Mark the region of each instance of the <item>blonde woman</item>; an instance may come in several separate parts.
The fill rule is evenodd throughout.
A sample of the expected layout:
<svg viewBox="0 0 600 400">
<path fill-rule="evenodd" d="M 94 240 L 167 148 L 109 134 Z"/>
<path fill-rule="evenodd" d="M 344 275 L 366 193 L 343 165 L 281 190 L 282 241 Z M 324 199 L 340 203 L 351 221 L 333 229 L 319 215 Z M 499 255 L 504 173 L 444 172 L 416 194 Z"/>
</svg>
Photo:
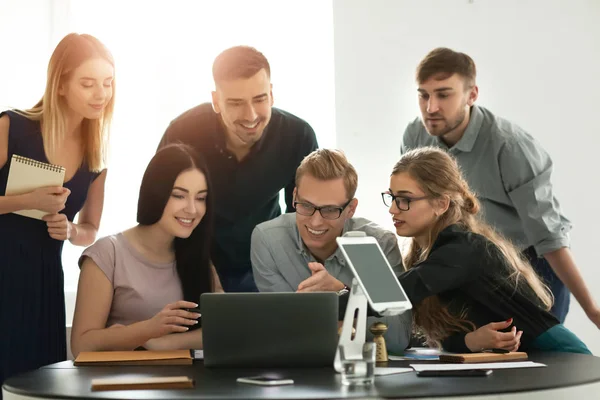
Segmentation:
<svg viewBox="0 0 600 400">
<path fill-rule="evenodd" d="M 64 360 L 66 356 L 65 315 L 61 254 L 64 241 L 68 240 L 75 245 L 84 246 L 94 243 L 102 213 L 106 172 L 103 165 L 109 124 L 112 116 L 114 103 L 114 61 L 108 50 L 95 38 L 89 35 L 69 34 L 58 44 L 49 61 L 46 89 L 42 98 L 32 109 L 7 111 L 0 114 L 0 225 L 0 384 L 10 376 L 48 364 Z M 63 166 L 66 170 L 64 187 L 48 187 L 13 196 L 4 196 L 11 160 L 13 154 Z M 42 221 L 11 213 L 24 209 L 38 209 L 49 213 Z M 76 223 L 73 218 L 80 213 Z"/>
<path fill-rule="evenodd" d="M 528 263 L 514 246 L 482 221 L 479 216 L 479 203 L 463 178 L 455 160 L 442 150 L 425 147 L 404 154 L 393 170 L 388 191 L 382 194 L 384 203 L 388 206 L 398 235 L 412 238 L 410 249 L 404 258 L 407 271 L 398 277 L 413 304 L 415 325 L 424 333 L 429 343 L 438 344 L 448 351 L 461 352 L 474 352 L 492 348 L 569 352 L 591 354 L 585 345 L 549 312 L 553 298 Z"/>
</svg>

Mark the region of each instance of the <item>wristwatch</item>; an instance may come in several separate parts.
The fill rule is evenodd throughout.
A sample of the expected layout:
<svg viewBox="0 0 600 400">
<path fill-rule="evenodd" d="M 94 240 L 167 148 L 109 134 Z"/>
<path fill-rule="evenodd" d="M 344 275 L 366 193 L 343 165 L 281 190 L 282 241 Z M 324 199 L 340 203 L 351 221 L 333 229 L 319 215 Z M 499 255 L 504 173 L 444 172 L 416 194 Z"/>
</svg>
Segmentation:
<svg viewBox="0 0 600 400">
<path fill-rule="evenodd" d="M 346 294 L 350 292 L 350 288 L 348 286 L 344 285 L 344 287 L 338 291 L 336 292 L 338 296 L 341 296 Z"/>
</svg>

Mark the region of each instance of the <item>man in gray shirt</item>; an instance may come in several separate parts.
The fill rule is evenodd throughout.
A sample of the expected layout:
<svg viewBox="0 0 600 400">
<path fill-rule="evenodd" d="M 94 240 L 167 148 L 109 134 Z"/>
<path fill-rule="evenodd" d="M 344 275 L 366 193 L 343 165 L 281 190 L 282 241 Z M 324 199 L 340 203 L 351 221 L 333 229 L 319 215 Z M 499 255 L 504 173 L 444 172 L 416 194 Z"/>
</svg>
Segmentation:
<svg viewBox="0 0 600 400">
<path fill-rule="evenodd" d="M 523 250 L 524 255 L 529 259 L 537 273 L 542 277 L 553 293 L 555 301 L 552 311 L 563 323 L 569 307 L 569 289 L 583 308 L 590 320 L 600 329 L 600 310 L 588 289 L 574 261 L 569 248 L 570 221 L 561 214 L 559 204 L 553 193 L 551 183 L 552 159 L 535 139 L 518 126 L 493 114 L 488 110 L 474 104 L 478 96 L 475 64 L 468 55 L 445 48 L 438 48 L 430 52 L 419 64 L 416 75 L 421 116 L 408 125 L 403 137 L 401 154 L 414 147 L 435 146 L 445 149 L 456 158 L 470 186 L 478 195 L 483 207 L 483 214 L 486 221 Z"/>
<path fill-rule="evenodd" d="M 333 291 L 341 294 L 351 286 L 353 275 L 337 245 L 336 238 L 349 231 L 361 231 L 376 239 L 397 275 L 403 271 L 401 256 L 396 235 L 365 219 L 353 217 L 358 203 L 354 197 L 358 180 L 356 171 L 340 151 L 321 149 L 311 153 L 302 162 L 296 172 L 296 187 L 294 191 L 294 204 L 296 212 L 282 215 L 270 221 L 259 224 L 254 230 L 251 239 L 251 260 L 255 282 L 260 292 L 292 292 Z M 379 318 L 369 317 L 367 323 L 368 328 L 374 321 L 381 321 L 389 325 L 385 336 L 388 349 L 392 352 L 401 352 L 408 346 L 412 329 L 411 312 L 399 316 Z"/>
</svg>

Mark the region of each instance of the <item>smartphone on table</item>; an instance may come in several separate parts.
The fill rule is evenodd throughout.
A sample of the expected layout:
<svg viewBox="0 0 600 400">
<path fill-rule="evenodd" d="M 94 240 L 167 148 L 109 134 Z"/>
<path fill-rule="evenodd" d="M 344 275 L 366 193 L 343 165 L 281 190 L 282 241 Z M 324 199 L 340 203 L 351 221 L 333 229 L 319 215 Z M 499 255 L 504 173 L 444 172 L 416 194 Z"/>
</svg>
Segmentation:
<svg viewBox="0 0 600 400">
<path fill-rule="evenodd" d="M 489 376 L 493 371 L 489 369 L 474 369 L 472 370 L 437 370 L 439 371 L 431 370 L 421 371 L 417 372 L 417 376 L 422 377 L 480 377 Z"/>
<path fill-rule="evenodd" d="M 242 377 L 237 379 L 237 382 L 242 383 L 258 385 L 265 386 L 272 386 L 287 385 L 295 383 L 292 379 L 288 379 L 276 377 L 262 376 L 253 376 L 251 377 Z"/>
</svg>

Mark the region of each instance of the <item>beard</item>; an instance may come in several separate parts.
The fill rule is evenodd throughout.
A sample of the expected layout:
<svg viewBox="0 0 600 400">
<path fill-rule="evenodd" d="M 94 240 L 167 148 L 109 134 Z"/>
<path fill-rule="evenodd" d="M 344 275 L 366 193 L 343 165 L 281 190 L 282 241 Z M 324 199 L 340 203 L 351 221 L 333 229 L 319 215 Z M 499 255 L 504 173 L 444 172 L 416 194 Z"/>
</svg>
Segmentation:
<svg viewBox="0 0 600 400">
<path fill-rule="evenodd" d="M 260 117 L 251 123 L 245 120 L 226 121 L 223 116 L 219 114 L 220 125 L 225 132 L 228 142 L 235 146 L 246 147 L 250 147 L 260 140 L 268 124 L 269 119 L 265 117 Z M 255 131 L 245 129 L 241 124 L 250 125 L 256 123 Z"/>
<path fill-rule="evenodd" d="M 234 124 L 235 127 L 234 134 L 241 142 L 248 146 L 252 145 L 260 140 L 266 127 L 265 118 L 259 118 L 250 124 L 246 121 L 235 121 Z M 241 124 L 249 125 L 256 124 L 255 130 L 246 130 Z"/>
<path fill-rule="evenodd" d="M 464 121 L 467 113 L 465 107 L 461 107 L 459 112 L 453 119 L 449 120 L 437 114 L 432 114 L 427 116 L 427 118 L 444 118 L 435 122 L 437 123 L 435 127 L 432 127 L 429 122 L 423 120 L 423 125 L 430 135 L 438 137 L 442 137 L 453 131 L 461 125 Z"/>
</svg>

